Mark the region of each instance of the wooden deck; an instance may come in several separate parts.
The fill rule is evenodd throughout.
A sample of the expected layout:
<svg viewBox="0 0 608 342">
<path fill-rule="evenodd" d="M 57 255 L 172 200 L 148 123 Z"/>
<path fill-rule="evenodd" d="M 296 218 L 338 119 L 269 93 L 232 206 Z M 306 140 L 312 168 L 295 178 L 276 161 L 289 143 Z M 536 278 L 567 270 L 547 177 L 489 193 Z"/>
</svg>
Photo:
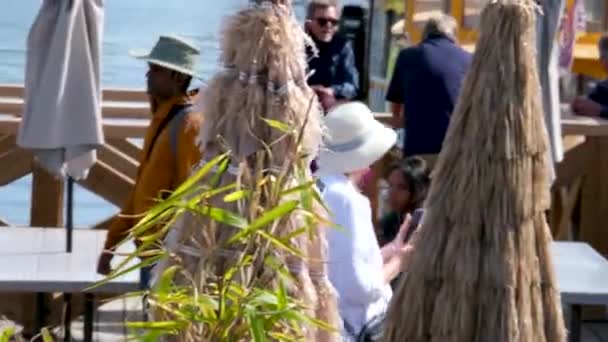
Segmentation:
<svg viewBox="0 0 608 342">
<path fill-rule="evenodd" d="M 110 89 L 103 91 L 104 100 L 102 108 L 103 122 L 103 129 L 106 140 L 105 146 L 98 151 L 98 159 L 86 180 L 78 181 L 80 185 L 109 202 L 120 207 L 134 184 L 138 163 L 140 148 L 127 139 L 134 138 L 142 138 L 149 123 L 148 97 L 143 90 L 123 89 Z M 0 173 L 0 186 L 8 184 L 30 173 L 33 173 L 32 206 L 30 217 L 30 226 L 63 226 L 63 180 L 55 178 L 34 163 L 31 153 L 18 147 L 16 140 L 23 104 L 24 87 L 18 85 L 0 85 L 0 165 L 4 165 Z M 106 227 L 111 218 L 107 218 L 94 225 L 95 229 Z M 2 217 L 0 212 L 0 225 L 10 225 Z"/>
</svg>

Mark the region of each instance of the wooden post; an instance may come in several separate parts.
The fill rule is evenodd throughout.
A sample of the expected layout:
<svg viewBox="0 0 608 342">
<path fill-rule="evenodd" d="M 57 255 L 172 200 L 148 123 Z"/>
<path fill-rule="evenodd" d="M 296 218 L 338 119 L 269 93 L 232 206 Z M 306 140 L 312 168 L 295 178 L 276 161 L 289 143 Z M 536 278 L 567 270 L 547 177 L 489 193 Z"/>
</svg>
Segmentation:
<svg viewBox="0 0 608 342">
<path fill-rule="evenodd" d="M 608 220 L 608 180 L 605 175 L 608 174 L 608 138 L 602 137 L 588 137 L 586 144 L 589 148 L 585 151 L 588 156 L 596 156 L 590 158 L 586 166 L 587 171 L 582 190 L 581 207 L 581 216 L 580 239 L 591 244 L 595 249 L 603 255 L 608 255 L 608 236 L 605 230 L 605 225 Z"/>
<path fill-rule="evenodd" d="M 63 226 L 63 215 L 64 185 L 63 179 L 58 178 L 51 174 L 34 161 L 32 168 L 33 173 L 32 188 L 30 225 L 34 227 L 59 227 Z"/>
<path fill-rule="evenodd" d="M 601 254 L 605 256 L 608 255 L 608 236 L 605 230 L 605 223 L 608 222 L 608 180 L 605 175 L 608 173 L 608 138 L 601 136 L 587 136 L 584 153 L 589 157 L 586 164 L 578 166 L 585 171 L 580 204 L 580 224 L 579 239 L 588 243 Z M 583 318 L 587 320 L 594 319 L 601 319 L 605 317 L 606 311 L 606 306 L 590 306 L 583 309 Z"/>
<path fill-rule="evenodd" d="M 63 226 L 63 216 L 64 184 L 63 180 L 52 175 L 36 162 L 32 162 L 32 172 L 33 176 L 32 181 L 30 226 L 35 227 L 59 227 Z M 50 295 L 40 293 L 36 294 L 30 293 L 25 294 L 19 294 L 23 297 L 22 302 L 25 306 L 32 301 L 32 297 L 36 296 L 37 300 L 48 302 Z M 36 324 L 43 324 L 39 327 L 35 329 L 41 328 L 48 318 L 48 313 L 44 311 L 42 312 L 36 312 L 40 321 Z M 30 307 L 27 311 L 35 312 L 34 307 Z"/>
<path fill-rule="evenodd" d="M 576 234 L 575 229 L 579 227 L 578 222 L 573 222 L 573 216 L 578 213 L 575 211 L 580 200 L 581 191 L 587 172 L 587 167 L 590 163 L 592 157 L 590 149 L 590 144 L 586 144 L 586 137 L 578 135 L 568 135 L 563 137 L 564 152 L 564 157 L 562 161 L 555 165 L 556 179 L 552 186 L 552 204 L 550 209 L 549 222 L 553 236 L 555 240 L 574 239 Z"/>
</svg>

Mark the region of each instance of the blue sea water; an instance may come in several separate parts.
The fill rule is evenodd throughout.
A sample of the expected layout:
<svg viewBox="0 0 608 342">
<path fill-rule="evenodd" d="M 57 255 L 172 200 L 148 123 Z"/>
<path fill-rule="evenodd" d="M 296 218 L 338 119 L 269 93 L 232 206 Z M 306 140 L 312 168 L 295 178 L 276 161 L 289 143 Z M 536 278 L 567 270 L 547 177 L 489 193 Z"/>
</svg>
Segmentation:
<svg viewBox="0 0 608 342">
<path fill-rule="evenodd" d="M 205 77 L 209 76 L 218 68 L 219 46 L 218 42 L 222 21 L 226 16 L 247 5 L 248 0 L 222 0 L 218 1 L 199 0 L 106 0 L 103 52 L 103 83 L 106 88 L 111 86 L 144 88 L 146 64 L 131 58 L 128 53 L 131 48 L 151 48 L 159 35 L 168 33 L 181 35 L 195 42 L 202 49 L 200 73 Z M 0 83 L 22 83 L 24 78 L 25 50 L 27 35 L 41 3 L 41 0 L 3 0 L 0 9 Z M 0 217 L 14 225 L 29 225 L 31 177 L 27 177 L 6 186 L 0 187 Z M 75 195 L 75 226 L 89 226 L 114 214 L 118 209 L 85 190 L 77 188 Z M 296 6 L 296 15 L 301 18 L 303 8 L 301 4 Z"/>
</svg>

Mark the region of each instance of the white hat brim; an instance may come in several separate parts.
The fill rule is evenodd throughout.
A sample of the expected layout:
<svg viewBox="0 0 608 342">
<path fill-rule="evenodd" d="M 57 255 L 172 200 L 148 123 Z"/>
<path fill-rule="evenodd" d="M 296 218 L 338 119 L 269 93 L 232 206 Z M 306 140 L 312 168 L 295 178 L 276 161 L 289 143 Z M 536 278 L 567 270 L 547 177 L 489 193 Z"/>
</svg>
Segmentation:
<svg viewBox="0 0 608 342">
<path fill-rule="evenodd" d="M 169 62 L 151 58 L 149 50 L 132 50 L 128 53 L 136 59 L 145 61 L 180 73 L 191 76 L 198 79 L 202 79 L 202 77 L 193 70 L 181 67 L 178 65 Z"/>
<path fill-rule="evenodd" d="M 395 131 L 374 120 L 367 137 L 362 144 L 355 148 L 346 152 L 338 152 L 325 149 L 321 150 L 317 159 L 318 170 L 314 173 L 319 176 L 348 173 L 366 168 L 384 156 L 397 142 L 397 135 Z"/>
</svg>

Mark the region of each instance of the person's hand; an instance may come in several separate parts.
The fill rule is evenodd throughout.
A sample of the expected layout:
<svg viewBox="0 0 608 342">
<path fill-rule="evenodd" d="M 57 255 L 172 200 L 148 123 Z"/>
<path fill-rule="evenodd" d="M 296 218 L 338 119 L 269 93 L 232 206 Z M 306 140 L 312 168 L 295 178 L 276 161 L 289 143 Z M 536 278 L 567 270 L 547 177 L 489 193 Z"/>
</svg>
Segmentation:
<svg viewBox="0 0 608 342">
<path fill-rule="evenodd" d="M 409 257 L 412 253 L 414 249 L 414 245 L 408 243 L 398 250 L 398 255 L 403 259 Z"/>
<path fill-rule="evenodd" d="M 318 86 L 314 86 L 313 89 L 319 94 L 325 95 L 326 96 L 335 98 L 335 96 L 333 88 L 329 87 Z"/>
<path fill-rule="evenodd" d="M 401 261 L 401 267 L 400 267 L 402 271 L 407 271 L 407 268 L 408 270 L 411 259 L 411 255 L 413 254 L 415 247 L 413 244 L 409 243 L 399 249 L 398 254 Z"/>
<path fill-rule="evenodd" d="M 392 245 L 393 243 L 396 249 L 401 249 L 406 245 L 405 243 L 405 239 L 410 229 L 412 218 L 410 214 L 406 214 L 404 221 L 403 221 L 395 238 L 391 243 Z"/>
<path fill-rule="evenodd" d="M 407 214 L 395 238 L 390 242 L 384 245 L 381 249 L 381 251 L 383 262 L 387 262 L 395 256 L 399 255 L 402 249 L 408 246 L 405 243 L 405 238 L 410 228 L 411 219 L 411 215 Z"/>
<path fill-rule="evenodd" d="M 595 117 L 600 117 L 602 110 L 602 106 L 598 103 L 585 97 L 578 97 L 573 101 L 572 105 L 572 109 L 575 114 L 584 116 Z"/>
<path fill-rule="evenodd" d="M 98 262 L 97 268 L 97 272 L 102 275 L 107 275 L 111 273 L 112 272 L 111 263 L 113 256 L 113 254 L 107 251 L 104 251 L 100 256 Z"/>
<path fill-rule="evenodd" d="M 327 112 L 336 105 L 336 100 L 333 94 L 333 89 L 320 86 L 310 86 L 315 92 L 324 111 Z"/>
</svg>

